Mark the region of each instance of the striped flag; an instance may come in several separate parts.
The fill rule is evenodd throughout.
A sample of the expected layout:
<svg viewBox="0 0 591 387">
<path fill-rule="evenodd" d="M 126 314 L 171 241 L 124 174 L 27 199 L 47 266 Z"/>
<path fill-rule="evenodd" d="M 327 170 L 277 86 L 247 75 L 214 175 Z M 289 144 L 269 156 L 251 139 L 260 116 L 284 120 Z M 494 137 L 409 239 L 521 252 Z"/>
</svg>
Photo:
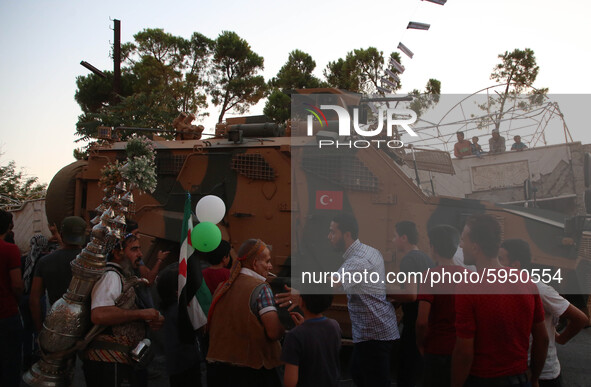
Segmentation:
<svg viewBox="0 0 591 387">
<path fill-rule="evenodd" d="M 180 339 L 184 342 L 193 342 L 195 337 L 195 331 L 204 326 L 207 322 L 207 315 L 212 298 L 209 290 L 203 278 L 197 256 L 193 255 L 194 249 L 191 245 L 190 233 L 193 227 L 191 209 L 191 195 L 187 193 L 184 209 L 179 260 L 178 289 L 178 299 L 179 311 L 178 315 Z"/>
</svg>

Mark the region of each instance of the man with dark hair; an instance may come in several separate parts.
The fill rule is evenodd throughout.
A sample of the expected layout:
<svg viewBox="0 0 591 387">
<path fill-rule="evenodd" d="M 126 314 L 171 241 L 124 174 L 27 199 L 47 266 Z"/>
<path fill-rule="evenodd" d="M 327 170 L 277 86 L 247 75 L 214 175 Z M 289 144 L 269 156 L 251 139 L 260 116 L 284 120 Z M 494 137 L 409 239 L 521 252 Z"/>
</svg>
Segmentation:
<svg viewBox="0 0 591 387">
<path fill-rule="evenodd" d="M 418 295 L 419 306 L 416 324 L 416 339 L 419 350 L 424 356 L 424 371 L 423 386 L 445 387 L 450 385 L 451 379 L 451 357 L 455 343 L 455 285 L 453 280 L 445 280 L 446 272 L 453 279 L 454 273 L 462 272 L 466 269 L 453 263 L 453 257 L 459 245 L 459 233 L 454 227 L 447 225 L 438 225 L 429 230 L 430 254 L 437 266 L 430 270 L 430 276 L 420 288 Z M 437 279 L 443 279 L 431 286 L 429 281 Z"/>
<path fill-rule="evenodd" d="M 349 213 L 341 212 L 334 216 L 331 223 L 335 223 L 338 225 L 338 229 L 343 233 L 349 232 L 353 240 L 357 240 L 359 231 L 357 221 L 355 217 Z M 344 247 L 345 241 L 342 239 L 340 239 L 339 246 L 333 247 L 338 250 Z"/>
<path fill-rule="evenodd" d="M 21 367 L 21 358 L 20 354 L 23 331 L 23 327 L 18 307 L 18 300 L 22 294 L 24 288 L 21 276 L 21 267 L 20 252 L 17 246 L 4 240 L 12 221 L 12 214 L 0 209 L 0 344 L 0 386 L 19 386 Z"/>
<path fill-rule="evenodd" d="M 150 287 L 154 282 L 162 264 L 169 255 L 169 251 L 163 251 L 158 251 L 156 261 L 151 269 L 147 266 L 143 260 L 140 260 L 138 267 L 135 271 L 137 276 L 147 279 Z M 126 234 L 132 234 L 139 237 L 139 226 L 138 222 L 132 219 L 126 219 Z M 151 308 L 154 306 L 149 288 L 142 288 L 141 292 L 141 296 Z"/>
<path fill-rule="evenodd" d="M 60 232 L 62 243 L 62 247 L 40 259 L 35 268 L 35 272 L 32 283 L 29 300 L 29 307 L 31 311 L 31 316 L 36 332 L 40 332 L 42 328 L 42 308 L 40 300 L 47 290 L 49 305 L 51 305 L 61 298 L 68 288 L 72 278 L 71 268 L 70 264 L 80 252 L 85 242 L 86 236 L 86 222 L 82 218 L 75 216 L 65 217 L 61 224 Z"/>
<path fill-rule="evenodd" d="M 13 220 L 13 216 L 11 213 L 2 210 L 4 214 L 5 215 L 2 215 L 8 222 L 7 230 L 3 233 L 0 235 L 2 235 L 1 239 L 8 243 L 15 244 L 14 234 L 13 229 L 14 225 Z"/>
<path fill-rule="evenodd" d="M 531 251 L 528 243 L 521 239 L 509 239 L 502 242 L 499 249 L 499 260 L 502 265 L 507 267 L 510 266 L 517 266 L 518 263 L 521 269 L 531 270 Z"/>
<path fill-rule="evenodd" d="M 330 222 L 328 239 L 335 250 L 343 253 L 344 262 L 337 273 L 348 273 L 352 276 L 356 273 L 378 273 L 379 279 L 378 283 L 356 283 L 344 280 L 341 284 L 347 294 L 349 315 L 352 323 L 353 347 L 353 352 L 351 360 L 351 373 L 353 380 L 357 386 L 390 386 L 390 358 L 393 341 L 399 338 L 397 323 L 394 307 L 386 298 L 384 281 L 385 277 L 384 262 L 381 253 L 377 250 L 360 242 L 358 238 L 358 227 L 356 219 L 350 214 L 340 213 Z"/>
<path fill-rule="evenodd" d="M 417 228 L 415 223 L 411 221 L 402 221 L 395 224 L 396 234 L 396 238 L 401 237 L 399 238 L 405 237 L 409 247 L 412 251 L 412 249 L 417 250 L 411 247 L 418 245 L 418 239 L 419 237 Z"/>
<path fill-rule="evenodd" d="M 417 289 L 417 283 L 401 283 L 401 293 L 390 296 L 397 302 L 402 302 L 403 318 L 403 327 L 400 344 L 400 359 L 397 376 L 397 385 L 403 387 L 414 386 L 422 373 L 422 359 L 417 347 L 416 340 L 415 326 L 418 312 Z M 407 274 L 424 272 L 433 267 L 434 263 L 428 255 L 418 249 L 419 234 L 415 223 L 410 221 L 400 221 L 395 226 L 394 244 L 398 256 L 402 257 L 400 264 L 400 271 Z"/>
<path fill-rule="evenodd" d="M 432 228 L 428 232 L 428 236 L 432 252 L 431 256 L 438 256 L 436 257 L 449 260 L 453 258 L 458 248 L 460 235 L 458 231 L 454 227 L 447 225 L 439 225 Z M 442 262 L 446 263 L 449 261 L 444 261 Z"/>
<path fill-rule="evenodd" d="M 477 214 L 467 219 L 461 238 L 465 262 L 476 265 L 479 276 L 486 276 L 486 281 L 471 281 L 456 286 L 458 293 L 455 300 L 456 314 L 456 343 L 452 357 L 452 386 L 531 386 L 528 377 L 528 350 L 530 333 L 532 337 L 531 354 L 531 384 L 536 385 L 545 360 L 548 343 L 548 337 L 544 322 L 544 312 L 536 286 L 532 283 L 504 283 L 500 286 L 485 273 L 496 273 L 502 267 L 497 258 L 501 237 L 501 229 L 497 220 L 491 215 Z"/>
<path fill-rule="evenodd" d="M 132 387 L 141 386 L 143 383 L 136 379 L 137 375 L 133 368 L 133 361 L 130 357 L 130 353 L 146 335 L 148 326 L 153 329 L 159 329 L 165 320 L 156 309 L 140 309 L 137 303 L 137 299 L 134 289 L 134 284 L 137 280 L 133 273 L 142 257 L 139 240 L 134 234 L 128 234 L 114 248 L 110 254 L 111 259 L 108 263 L 104 273 L 94 286 L 91 295 L 91 320 L 93 324 L 107 326 L 107 329 L 93 339 L 83 353 L 85 379 L 88 387 L 98 387 L 121 386 L 126 378 Z"/>
<path fill-rule="evenodd" d="M 316 386 L 337 387 L 339 383 L 339 353 L 341 346 L 341 330 L 337 321 L 327 318 L 322 313 L 332 304 L 333 294 L 310 295 L 302 293 L 298 303 L 303 312 L 304 316 L 296 312 L 291 312 L 291 317 L 297 326 L 286 335 L 282 351 L 281 360 L 285 362 L 285 370 L 284 383 L 285 387 L 308 386 L 312 387 Z"/>
<path fill-rule="evenodd" d="M 588 319 L 585 314 L 558 294 L 557 290 L 539 280 L 537 285 L 545 312 L 545 324 L 549 339 L 548 351 L 545 363 L 540 376 L 539 383 L 540 387 L 558 387 L 562 385 L 560 373 L 561 369 L 556 350 L 556 343 L 565 344 L 588 324 Z M 531 252 L 527 242 L 520 239 L 511 239 L 503 242 L 499 251 L 499 261 L 503 266 L 517 270 L 531 270 Z M 557 333 L 555 328 L 560 318 L 565 318 L 568 322 L 561 334 Z"/>
</svg>

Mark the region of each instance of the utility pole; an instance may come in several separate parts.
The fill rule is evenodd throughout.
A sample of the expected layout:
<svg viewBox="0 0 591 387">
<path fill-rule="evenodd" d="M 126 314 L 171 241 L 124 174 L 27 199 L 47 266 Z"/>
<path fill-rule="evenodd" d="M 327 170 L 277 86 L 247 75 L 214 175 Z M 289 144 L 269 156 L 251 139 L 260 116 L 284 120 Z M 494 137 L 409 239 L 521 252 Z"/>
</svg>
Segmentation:
<svg viewBox="0 0 591 387">
<path fill-rule="evenodd" d="M 113 98 L 115 103 L 119 102 L 119 98 L 121 94 L 121 35 L 120 20 L 114 19 L 114 41 L 113 54 L 114 66 L 113 89 Z"/>
</svg>

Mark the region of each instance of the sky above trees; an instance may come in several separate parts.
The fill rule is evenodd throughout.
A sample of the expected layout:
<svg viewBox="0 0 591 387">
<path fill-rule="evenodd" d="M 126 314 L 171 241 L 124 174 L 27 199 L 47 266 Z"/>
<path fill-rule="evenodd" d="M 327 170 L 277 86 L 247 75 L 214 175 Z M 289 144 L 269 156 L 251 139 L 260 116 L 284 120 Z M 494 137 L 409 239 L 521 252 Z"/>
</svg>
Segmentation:
<svg viewBox="0 0 591 387">
<path fill-rule="evenodd" d="M 216 4 L 202 1 L 170 1 L 165 6 L 160 1 L 96 2 L 91 4 L 66 1 L 45 2 L 32 0 L 26 2 L 0 1 L 0 46 L 5 55 L 0 64 L 0 150 L 4 153 L 0 163 L 15 160 L 18 167 L 25 167 L 28 174 L 39 177 L 41 182 L 48 182 L 59 169 L 73 161 L 75 124 L 81 111 L 74 98 L 77 76 L 89 74 L 79 63 L 83 59 L 100 69 L 111 69 L 110 49 L 113 39 L 111 18 L 121 19 L 123 43 L 133 41 L 133 35 L 147 28 L 161 28 L 174 35 L 190 39 L 194 31 L 213 39 L 223 31 L 234 31 L 249 43 L 253 51 L 265 59 L 262 74 L 266 81 L 276 76 L 292 51 L 298 49 L 310 55 L 317 64 L 313 74 L 319 78 L 329 62 L 345 57 L 351 50 L 374 47 L 389 56 L 400 40 L 415 53 L 413 60 L 403 57 L 406 70 L 402 79 L 403 90 L 423 89 L 430 77 L 442 81 L 442 93 L 471 93 L 493 84 L 489 77 L 500 53 L 518 48 L 531 48 L 535 53 L 540 70 L 534 86 L 548 87 L 550 93 L 590 93 L 591 80 L 583 75 L 591 58 L 587 37 L 591 35 L 591 25 L 586 21 L 591 5 L 575 0 L 559 2 L 533 0 L 481 2 L 465 0 L 449 0 L 445 6 L 412 0 L 358 2 L 334 1 L 289 3 L 265 1 L 227 1 Z M 432 24 L 429 31 L 406 31 L 406 24 L 411 20 Z M 212 130 L 220 109 L 213 108 L 210 121 L 197 122 Z M 586 142 L 584 129 L 570 127 L 575 139 Z M 261 113 L 264 105 L 259 103 L 249 113 Z"/>
</svg>

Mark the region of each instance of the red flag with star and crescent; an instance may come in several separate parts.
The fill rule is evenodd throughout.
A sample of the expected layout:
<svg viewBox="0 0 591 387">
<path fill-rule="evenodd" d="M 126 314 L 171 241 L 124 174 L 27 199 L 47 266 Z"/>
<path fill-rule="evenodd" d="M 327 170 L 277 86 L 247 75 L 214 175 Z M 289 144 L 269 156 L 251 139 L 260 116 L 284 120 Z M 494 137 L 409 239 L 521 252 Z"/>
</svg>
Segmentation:
<svg viewBox="0 0 591 387">
<path fill-rule="evenodd" d="M 316 191 L 316 209 L 327 210 L 343 210 L 343 191 Z"/>
</svg>

